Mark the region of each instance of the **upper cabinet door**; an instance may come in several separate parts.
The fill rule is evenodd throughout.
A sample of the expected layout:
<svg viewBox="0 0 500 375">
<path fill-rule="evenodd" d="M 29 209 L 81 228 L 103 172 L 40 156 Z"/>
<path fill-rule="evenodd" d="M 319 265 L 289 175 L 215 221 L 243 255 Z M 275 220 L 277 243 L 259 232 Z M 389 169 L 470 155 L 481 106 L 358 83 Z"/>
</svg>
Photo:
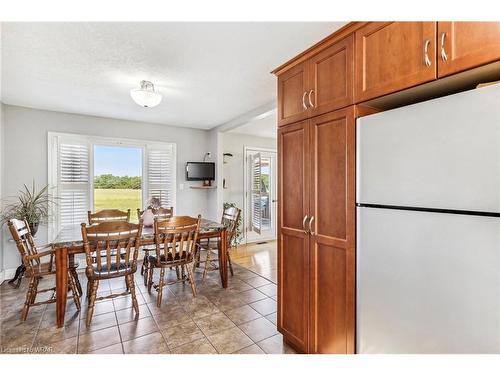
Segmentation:
<svg viewBox="0 0 500 375">
<path fill-rule="evenodd" d="M 356 85 L 355 92 L 356 102 L 360 102 L 417 85 L 432 80 L 436 78 L 436 22 L 372 22 L 356 31 Z"/>
<path fill-rule="evenodd" d="M 438 76 L 442 77 L 498 60 L 500 59 L 500 22 L 438 22 Z"/>
<path fill-rule="evenodd" d="M 279 126 L 299 121 L 308 117 L 309 113 L 307 98 L 307 62 L 302 63 L 297 65 L 278 76 L 278 124 Z"/>
<path fill-rule="evenodd" d="M 311 107 L 311 116 L 315 116 L 350 105 L 354 100 L 353 94 L 354 76 L 354 35 L 350 36 L 331 46 L 312 57 L 309 61 L 309 90 L 307 98 L 308 105 Z"/>
</svg>

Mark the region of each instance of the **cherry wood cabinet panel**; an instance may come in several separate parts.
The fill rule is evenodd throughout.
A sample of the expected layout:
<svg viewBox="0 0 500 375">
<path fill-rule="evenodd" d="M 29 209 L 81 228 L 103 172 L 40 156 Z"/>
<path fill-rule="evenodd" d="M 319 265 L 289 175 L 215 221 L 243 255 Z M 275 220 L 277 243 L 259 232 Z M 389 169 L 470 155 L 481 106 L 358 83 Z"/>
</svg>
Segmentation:
<svg viewBox="0 0 500 375">
<path fill-rule="evenodd" d="M 281 126 L 299 121 L 308 117 L 310 112 L 307 103 L 307 82 L 308 78 L 307 69 L 307 61 L 298 65 L 278 76 L 278 125 Z"/>
<path fill-rule="evenodd" d="M 316 353 L 354 353 L 355 262 L 354 258 L 355 236 L 355 136 L 354 105 L 328 114 L 311 119 L 311 183 L 310 212 L 312 216 L 310 247 L 311 256 L 310 263 L 310 351 Z"/>
<path fill-rule="evenodd" d="M 357 30 L 355 38 L 356 50 L 356 74 L 355 97 L 357 103 L 363 101 L 407 88 L 435 79 L 437 75 L 436 70 L 436 22 L 372 22 Z"/>
<path fill-rule="evenodd" d="M 309 59 L 309 90 L 314 90 L 308 94 L 308 103 L 311 108 L 311 115 L 314 116 L 347 106 L 353 103 L 354 99 L 353 91 L 354 81 L 354 36 L 352 33 L 350 36 L 332 45 Z"/>
<path fill-rule="evenodd" d="M 278 330 L 283 334 L 285 339 L 295 348 L 300 351 L 306 353 L 309 351 L 308 337 L 309 327 L 309 237 L 306 233 L 302 233 L 286 229 L 282 229 L 279 234 L 278 255 L 278 277 L 279 281 L 278 296 Z"/>
<path fill-rule="evenodd" d="M 438 49 L 437 53 L 438 63 L 438 76 L 442 77 L 489 63 L 500 59 L 500 22 L 438 22 Z"/>
<path fill-rule="evenodd" d="M 308 121 L 281 127 L 278 131 L 278 156 L 279 160 L 278 177 L 278 271 L 278 330 L 284 335 L 285 339 L 297 349 L 304 352 L 308 352 L 309 296 L 309 236 L 304 229 L 304 219 L 309 210 L 309 194 L 310 174 L 309 163 L 310 157 Z"/>
</svg>

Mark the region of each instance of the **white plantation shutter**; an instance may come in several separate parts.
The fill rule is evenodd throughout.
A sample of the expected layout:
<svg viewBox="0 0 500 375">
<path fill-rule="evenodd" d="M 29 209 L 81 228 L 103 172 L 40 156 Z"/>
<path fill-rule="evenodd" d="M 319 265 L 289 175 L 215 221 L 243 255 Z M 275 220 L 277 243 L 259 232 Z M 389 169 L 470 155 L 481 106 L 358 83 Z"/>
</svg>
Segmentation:
<svg viewBox="0 0 500 375">
<path fill-rule="evenodd" d="M 176 171 L 175 164 L 175 146 L 172 144 L 166 144 L 164 145 L 147 145 L 147 197 L 148 201 L 153 197 L 159 198 L 163 207 L 175 206 L 175 175 Z"/>
<path fill-rule="evenodd" d="M 251 220 L 252 230 L 261 235 L 262 221 L 262 205 L 261 182 L 261 155 L 262 154 L 258 153 L 252 156 L 251 169 L 251 206 L 252 215 Z"/>
<path fill-rule="evenodd" d="M 89 160 L 90 144 L 84 139 L 68 139 L 60 138 L 58 143 L 57 162 L 57 169 L 58 211 L 59 230 L 64 227 L 77 225 L 87 221 L 87 212 L 90 206 L 90 173 Z"/>
</svg>

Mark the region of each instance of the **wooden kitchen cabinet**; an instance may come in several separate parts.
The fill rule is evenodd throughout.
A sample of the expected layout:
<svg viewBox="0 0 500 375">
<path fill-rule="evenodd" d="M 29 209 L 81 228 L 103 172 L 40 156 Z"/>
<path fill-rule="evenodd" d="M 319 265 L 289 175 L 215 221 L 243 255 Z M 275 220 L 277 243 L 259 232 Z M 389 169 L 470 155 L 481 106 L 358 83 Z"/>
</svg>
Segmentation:
<svg viewBox="0 0 500 375">
<path fill-rule="evenodd" d="M 355 138 L 354 105 L 346 108 L 294 124 L 284 126 L 278 129 L 279 180 L 278 281 L 278 328 L 288 342 L 301 351 L 311 353 L 354 353 L 355 299 L 355 197 Z"/>
<path fill-rule="evenodd" d="M 315 116 L 353 104 L 354 97 L 353 93 L 354 83 L 354 36 L 351 34 L 345 38 L 328 46 L 301 63 L 278 75 L 278 125 L 281 126 Z"/>
<path fill-rule="evenodd" d="M 408 88 L 422 83 L 436 79 L 436 22 L 372 22 L 355 31 L 356 55 L 356 70 L 355 101 L 360 102 Z"/>
<path fill-rule="evenodd" d="M 279 126 L 299 121 L 308 117 L 309 113 L 307 102 L 307 96 L 308 92 L 307 87 L 308 75 L 306 62 L 304 62 L 295 66 L 289 70 L 278 76 L 278 124 Z"/>
<path fill-rule="evenodd" d="M 309 208 L 310 171 L 309 164 L 310 157 L 309 120 L 296 124 L 288 125 L 278 130 L 278 153 L 279 157 L 278 182 L 278 200 L 279 204 L 278 219 L 278 329 L 284 336 L 298 351 L 308 352 L 309 296 L 309 236 L 304 226 Z"/>
<path fill-rule="evenodd" d="M 309 64 L 308 68 L 309 78 L 308 86 L 311 94 L 308 99 L 312 117 L 337 109 L 345 107 L 353 103 L 354 99 L 353 91 L 354 83 L 354 37 L 352 34 L 347 37 L 323 50 L 309 59 Z"/>
<path fill-rule="evenodd" d="M 310 213 L 312 218 L 310 238 L 310 353 L 354 353 L 355 311 L 355 131 L 354 106 L 310 119 L 311 149 L 311 166 Z"/>
<path fill-rule="evenodd" d="M 437 54 L 438 64 L 438 76 L 443 77 L 495 61 L 500 59 L 500 22 L 438 22 L 438 50 Z"/>
</svg>

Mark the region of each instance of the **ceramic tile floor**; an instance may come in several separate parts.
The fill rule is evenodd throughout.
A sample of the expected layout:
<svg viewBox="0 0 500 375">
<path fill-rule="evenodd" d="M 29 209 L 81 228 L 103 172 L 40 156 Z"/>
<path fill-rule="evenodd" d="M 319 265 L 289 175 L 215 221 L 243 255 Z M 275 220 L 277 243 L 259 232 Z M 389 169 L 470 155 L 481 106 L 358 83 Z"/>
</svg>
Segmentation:
<svg viewBox="0 0 500 375">
<path fill-rule="evenodd" d="M 229 287 L 225 291 L 221 288 L 218 272 L 210 272 L 205 282 L 201 282 L 201 272 L 196 272 L 198 296 L 193 298 L 189 284 L 178 283 L 165 288 L 161 308 L 156 308 L 156 292 L 148 293 L 138 272 L 136 280 L 140 313 L 138 319 L 134 319 L 130 296 L 97 302 L 91 327 L 85 328 L 86 305 L 79 314 L 70 297 L 68 301 L 65 328 L 55 329 L 55 304 L 44 305 L 31 308 L 26 322 L 19 321 L 27 285 L 26 279 L 17 290 L 5 282 L 0 287 L 0 353 L 173 353 L 180 354 L 184 353 L 205 354 L 213 353 L 262 354 L 294 353 L 293 349 L 283 343 L 282 336 L 276 329 L 276 285 L 269 280 L 238 265 L 234 265 L 235 276 L 229 278 Z M 100 283 L 99 293 L 123 290 L 125 281 L 119 279 Z M 54 282 L 53 277 L 40 282 L 40 288 Z M 80 273 L 80 281 L 85 288 L 85 275 Z M 168 279 L 175 279 L 175 272 L 169 272 Z M 38 295 L 40 301 L 48 296 Z"/>
</svg>

